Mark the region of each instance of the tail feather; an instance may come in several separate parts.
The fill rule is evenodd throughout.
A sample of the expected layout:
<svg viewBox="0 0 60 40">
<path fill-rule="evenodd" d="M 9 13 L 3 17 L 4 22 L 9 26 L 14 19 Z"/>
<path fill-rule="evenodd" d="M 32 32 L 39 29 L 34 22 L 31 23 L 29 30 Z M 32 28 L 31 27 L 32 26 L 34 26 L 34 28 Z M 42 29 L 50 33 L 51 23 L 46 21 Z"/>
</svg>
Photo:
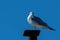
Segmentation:
<svg viewBox="0 0 60 40">
<path fill-rule="evenodd" d="M 50 27 L 47 28 L 50 30 L 51 30 L 55 31 L 56 30 Z"/>
</svg>

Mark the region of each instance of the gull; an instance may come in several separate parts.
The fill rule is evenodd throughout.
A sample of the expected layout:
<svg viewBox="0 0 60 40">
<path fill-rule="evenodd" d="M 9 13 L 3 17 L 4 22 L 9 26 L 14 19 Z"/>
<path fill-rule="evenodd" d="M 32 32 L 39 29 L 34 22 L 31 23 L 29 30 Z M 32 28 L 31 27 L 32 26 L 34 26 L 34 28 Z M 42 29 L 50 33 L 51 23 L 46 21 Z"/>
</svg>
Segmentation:
<svg viewBox="0 0 60 40">
<path fill-rule="evenodd" d="M 27 18 L 28 23 L 35 27 L 35 29 L 38 28 L 43 28 L 51 30 L 56 30 L 54 29 L 47 25 L 49 24 L 46 23 L 40 18 L 36 16 L 35 16 L 33 12 L 30 12 Z"/>
</svg>

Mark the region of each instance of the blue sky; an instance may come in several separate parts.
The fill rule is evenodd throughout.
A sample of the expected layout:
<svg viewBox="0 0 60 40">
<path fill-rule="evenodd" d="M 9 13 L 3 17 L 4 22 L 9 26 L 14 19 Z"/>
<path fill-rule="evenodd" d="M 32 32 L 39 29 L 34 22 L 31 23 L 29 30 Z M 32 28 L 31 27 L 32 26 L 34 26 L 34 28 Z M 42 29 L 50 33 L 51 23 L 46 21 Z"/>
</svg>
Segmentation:
<svg viewBox="0 0 60 40">
<path fill-rule="evenodd" d="M 30 11 L 32 11 L 36 14 L 35 15 L 39 17 L 44 21 L 50 26 L 56 29 L 56 31 L 52 31 L 45 29 L 38 28 L 36 29 L 41 30 L 41 34 L 39 35 L 38 40 L 60 40 L 60 1 L 58 0 L 0 0 L 0 40 L 29 40 L 27 39 L 28 37 L 23 36 L 24 30 L 31 30 L 35 28 L 33 27 L 32 26 L 28 24 L 27 19 L 26 19 Z"/>
</svg>

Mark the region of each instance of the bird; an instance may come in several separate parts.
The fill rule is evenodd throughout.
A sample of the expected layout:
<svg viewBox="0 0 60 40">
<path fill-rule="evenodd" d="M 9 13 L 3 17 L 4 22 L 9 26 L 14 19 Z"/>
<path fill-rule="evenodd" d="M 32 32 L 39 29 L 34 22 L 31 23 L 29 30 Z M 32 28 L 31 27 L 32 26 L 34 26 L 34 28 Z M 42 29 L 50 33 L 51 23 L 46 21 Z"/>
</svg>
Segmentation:
<svg viewBox="0 0 60 40">
<path fill-rule="evenodd" d="M 35 27 L 35 29 L 38 28 L 43 28 L 55 31 L 56 30 L 52 28 L 45 22 L 40 18 L 36 16 L 35 16 L 33 12 L 29 12 L 29 14 L 27 18 L 28 23 Z"/>
</svg>

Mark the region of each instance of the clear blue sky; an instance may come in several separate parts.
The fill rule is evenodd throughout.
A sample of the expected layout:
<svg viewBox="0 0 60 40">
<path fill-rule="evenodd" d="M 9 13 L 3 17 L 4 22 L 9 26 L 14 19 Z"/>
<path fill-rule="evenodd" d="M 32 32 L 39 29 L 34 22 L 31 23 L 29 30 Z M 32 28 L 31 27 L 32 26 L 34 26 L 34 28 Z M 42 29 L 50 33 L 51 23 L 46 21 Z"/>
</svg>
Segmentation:
<svg viewBox="0 0 60 40">
<path fill-rule="evenodd" d="M 27 40 L 28 37 L 24 37 L 23 34 L 24 30 L 28 29 L 26 30 L 30 29 L 28 30 L 31 30 L 35 28 L 28 24 L 28 23 L 26 19 L 30 11 L 36 12 L 35 13 L 35 15 L 39 17 L 42 17 L 40 18 L 44 21 L 50 26 L 56 29 L 56 31 L 49 31 L 51 30 L 36 28 L 39 30 L 41 30 L 41 34 L 39 35 L 38 40 L 60 40 L 60 1 L 58 0 L 0 0 L 0 40 Z"/>
</svg>

